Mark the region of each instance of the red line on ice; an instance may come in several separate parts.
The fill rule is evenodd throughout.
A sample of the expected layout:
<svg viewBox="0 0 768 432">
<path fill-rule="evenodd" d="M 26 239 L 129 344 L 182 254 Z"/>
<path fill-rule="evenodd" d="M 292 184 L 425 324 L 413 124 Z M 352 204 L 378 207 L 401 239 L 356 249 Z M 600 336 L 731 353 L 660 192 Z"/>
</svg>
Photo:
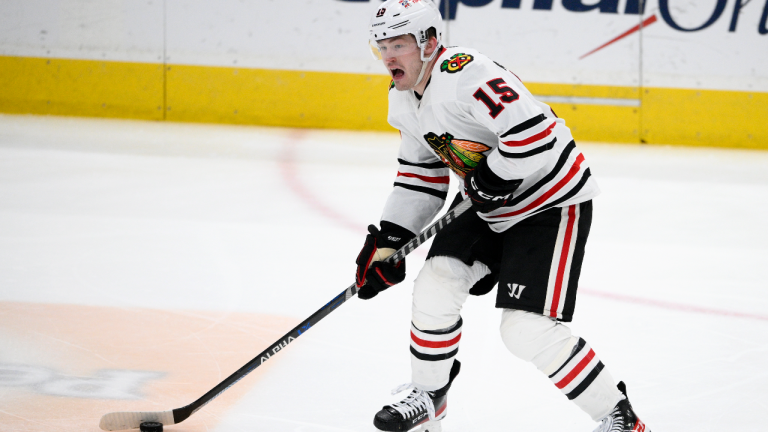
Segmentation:
<svg viewBox="0 0 768 432">
<path fill-rule="evenodd" d="M 283 152 L 280 162 L 281 174 L 287 185 L 293 192 L 301 198 L 303 202 L 324 216 L 330 219 L 344 227 L 353 231 L 363 233 L 367 232 L 366 227 L 351 220 L 344 215 L 321 201 L 312 191 L 305 187 L 299 179 L 297 171 L 295 153 L 297 144 L 303 137 L 305 133 L 301 131 L 292 131 L 283 144 Z"/>
<path fill-rule="evenodd" d="M 322 215 L 345 228 L 358 233 L 363 234 L 367 233 L 366 225 L 361 225 L 347 217 L 322 201 L 308 188 L 302 183 L 298 175 L 295 155 L 296 149 L 306 134 L 304 131 L 292 131 L 284 141 L 283 146 L 283 152 L 280 159 L 280 168 L 281 174 L 286 184 L 291 191 L 303 200 L 301 201 Z M 425 249 L 418 249 L 411 254 L 425 258 L 427 253 Z"/>
<path fill-rule="evenodd" d="M 672 310 L 713 315 L 741 318 L 758 319 L 756 320 L 768 321 L 768 316 L 764 315 L 717 309 L 664 301 L 613 293 L 599 291 L 588 289 L 579 289 L 580 293 L 606 298 L 612 300 L 638 304 Z"/>
</svg>

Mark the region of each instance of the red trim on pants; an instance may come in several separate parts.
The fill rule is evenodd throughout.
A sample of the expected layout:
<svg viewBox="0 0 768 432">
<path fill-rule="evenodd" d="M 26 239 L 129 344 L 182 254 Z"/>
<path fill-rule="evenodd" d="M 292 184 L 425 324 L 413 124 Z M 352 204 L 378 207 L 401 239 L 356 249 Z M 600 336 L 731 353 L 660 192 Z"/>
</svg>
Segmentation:
<svg viewBox="0 0 768 432">
<path fill-rule="evenodd" d="M 558 314 L 559 299 L 562 288 L 564 275 L 570 249 L 575 221 L 575 205 L 573 205 L 568 207 L 568 221 L 564 237 L 556 279 L 552 301 L 550 308 L 550 316 L 556 318 Z"/>
</svg>

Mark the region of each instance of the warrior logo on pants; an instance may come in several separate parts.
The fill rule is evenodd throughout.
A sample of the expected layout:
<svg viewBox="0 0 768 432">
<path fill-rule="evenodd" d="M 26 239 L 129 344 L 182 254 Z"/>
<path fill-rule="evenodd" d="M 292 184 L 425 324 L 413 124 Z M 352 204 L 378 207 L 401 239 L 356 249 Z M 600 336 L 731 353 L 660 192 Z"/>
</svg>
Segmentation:
<svg viewBox="0 0 768 432">
<path fill-rule="evenodd" d="M 507 284 L 509 288 L 509 295 L 519 300 L 522 293 L 522 292 L 526 287 L 527 286 L 516 284 Z"/>
</svg>

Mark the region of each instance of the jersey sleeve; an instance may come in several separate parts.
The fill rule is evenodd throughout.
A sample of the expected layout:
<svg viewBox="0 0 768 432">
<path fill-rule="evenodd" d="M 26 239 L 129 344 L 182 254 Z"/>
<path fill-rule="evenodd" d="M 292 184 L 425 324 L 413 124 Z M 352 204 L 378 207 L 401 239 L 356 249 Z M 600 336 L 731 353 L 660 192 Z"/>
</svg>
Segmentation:
<svg viewBox="0 0 768 432">
<path fill-rule="evenodd" d="M 448 168 L 439 158 L 419 143 L 416 139 L 405 132 L 401 132 L 402 139 L 398 157 L 399 166 L 393 189 L 386 202 L 382 216 L 382 220 L 394 223 L 415 233 L 419 232 L 437 215 L 444 205 L 448 192 L 450 180 Z"/>
<path fill-rule="evenodd" d="M 543 109 L 542 105 L 536 101 L 515 75 L 498 65 L 492 63 L 479 65 L 461 78 L 457 87 L 457 97 L 465 112 L 475 120 L 497 135 L 499 139 L 498 145 L 488 157 L 488 165 L 495 174 L 506 180 L 523 179 L 542 168 L 548 161 L 547 151 L 551 150 L 557 141 L 555 130 L 558 120 Z"/>
</svg>

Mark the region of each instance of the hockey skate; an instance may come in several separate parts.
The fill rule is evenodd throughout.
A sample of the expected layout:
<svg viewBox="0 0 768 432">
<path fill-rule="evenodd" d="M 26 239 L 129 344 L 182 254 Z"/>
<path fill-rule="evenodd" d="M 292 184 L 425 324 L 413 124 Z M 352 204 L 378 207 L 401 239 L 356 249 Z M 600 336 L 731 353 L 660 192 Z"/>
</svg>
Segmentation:
<svg viewBox="0 0 768 432">
<path fill-rule="evenodd" d="M 599 426 L 594 432 L 651 432 L 637 416 L 633 410 L 627 396 L 625 383 L 620 382 L 617 386 L 620 391 L 624 394 L 625 398 L 618 403 L 610 414 L 604 418 Z"/>
<path fill-rule="evenodd" d="M 442 432 L 440 421 L 446 416 L 447 402 L 447 393 L 453 381 L 460 371 L 460 364 L 459 360 L 454 360 L 449 377 L 449 383 L 444 387 L 435 391 L 425 391 L 415 388 L 411 392 L 404 400 L 384 407 L 375 415 L 374 424 L 378 430 L 392 432 L 401 431 Z M 396 389 L 394 393 L 410 388 L 410 384 L 402 388 Z"/>
</svg>

